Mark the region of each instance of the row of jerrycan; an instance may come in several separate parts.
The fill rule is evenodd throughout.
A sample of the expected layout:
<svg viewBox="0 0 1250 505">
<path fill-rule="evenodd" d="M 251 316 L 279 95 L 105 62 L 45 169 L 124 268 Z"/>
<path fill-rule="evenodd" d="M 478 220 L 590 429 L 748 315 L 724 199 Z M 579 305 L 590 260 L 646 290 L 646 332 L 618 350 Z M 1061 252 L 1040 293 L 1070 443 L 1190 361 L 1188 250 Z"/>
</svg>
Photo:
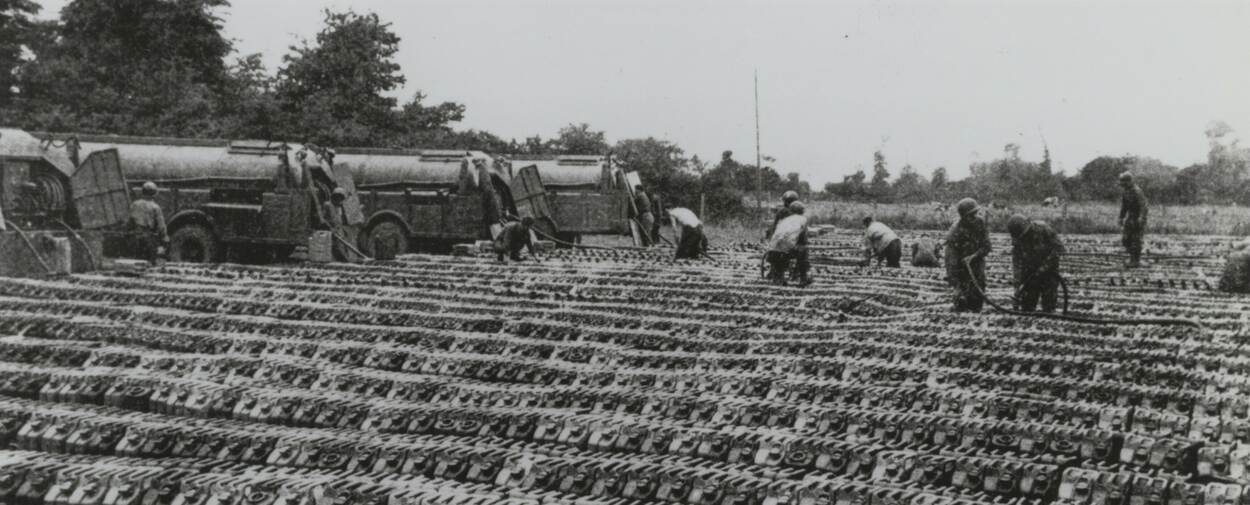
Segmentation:
<svg viewBox="0 0 1250 505">
<path fill-rule="evenodd" d="M 794 427 L 856 443 L 952 446 L 1072 454 L 1175 471 L 1192 471 L 1195 444 L 1187 442 L 1174 431 L 1134 429 L 1122 434 L 1130 410 L 1104 407 L 1081 414 L 1092 421 L 1091 427 L 1067 425 L 1051 426 L 967 419 L 967 408 L 949 413 L 963 415 L 965 419 L 870 410 L 827 410 L 817 417 L 791 411 L 754 409 L 750 405 L 710 404 L 706 415 L 699 413 L 699 403 L 673 401 L 661 413 L 673 419 L 748 426 Z M 584 447 L 592 435 L 600 438 L 614 431 L 610 424 L 535 417 L 522 411 L 485 416 L 449 409 L 390 410 L 352 402 L 321 398 L 261 398 L 208 383 L 190 383 L 179 389 L 119 380 L 105 391 L 88 376 L 78 381 L 65 380 L 50 393 L 47 381 L 39 397 L 52 401 L 84 401 L 87 395 L 114 407 L 176 415 L 216 413 L 221 417 L 283 425 L 377 430 L 384 432 L 421 434 L 441 433 L 471 436 L 492 436 L 539 441 L 555 441 Z M 1138 411 L 1138 426 L 1179 422 L 1174 416 Z M 643 438 L 653 440 L 664 435 L 662 428 Z M 760 416 L 757 423 L 746 416 Z M 80 388 L 66 392 L 72 384 Z"/>
<path fill-rule="evenodd" d="M 91 418 L 70 419 L 33 415 L 19 429 L 14 440 L 19 447 L 32 450 L 144 457 L 189 457 L 338 471 L 388 472 L 481 483 L 495 482 L 514 461 L 510 453 L 480 449 L 454 449 L 466 439 L 447 438 L 448 449 L 394 449 L 348 440 L 326 440 L 320 431 L 300 435 L 298 429 L 283 436 L 206 429 L 159 426 L 138 427 L 120 422 L 98 422 Z M 701 458 L 705 466 L 708 459 L 765 467 L 820 471 L 858 480 L 959 488 L 971 491 L 1042 497 L 1054 491 L 1056 465 L 992 456 L 995 452 L 972 447 L 955 456 L 934 456 L 935 448 L 900 451 L 835 442 L 780 443 L 743 436 L 738 438 L 709 436 L 675 438 L 667 446 L 669 456 Z M 1246 454 L 1243 450 L 1233 458 L 1217 453 L 1199 455 L 1199 476 L 1244 478 Z M 1179 467 L 1182 461 L 1193 457 L 1187 450 L 1176 453 L 1146 453 L 1143 458 L 1161 457 L 1160 467 Z M 549 435 L 566 443 L 574 434 L 563 430 L 538 435 L 537 440 L 548 440 Z M 1142 451 L 1129 443 L 1119 454 L 1133 461 Z M 600 439 L 591 442 L 595 449 L 606 449 L 603 431 L 598 433 Z M 554 484 L 571 490 L 572 483 Z"/>
</svg>

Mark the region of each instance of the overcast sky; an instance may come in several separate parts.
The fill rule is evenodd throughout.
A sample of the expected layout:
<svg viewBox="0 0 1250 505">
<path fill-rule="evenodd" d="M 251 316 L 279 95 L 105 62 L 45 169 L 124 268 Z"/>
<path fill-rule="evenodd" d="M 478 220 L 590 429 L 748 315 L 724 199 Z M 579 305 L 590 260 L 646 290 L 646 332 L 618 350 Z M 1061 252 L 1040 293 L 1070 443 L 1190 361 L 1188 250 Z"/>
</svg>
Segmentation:
<svg viewBox="0 0 1250 505">
<path fill-rule="evenodd" d="M 1097 2 L 1088 1 L 795 1 L 445 0 L 236 0 L 225 16 L 227 32 L 242 53 L 262 52 L 271 71 L 277 68 L 289 45 L 320 30 L 324 8 L 377 12 L 402 38 L 398 59 L 408 82 L 400 97 L 422 89 L 434 101 L 455 101 L 468 106 L 462 127 L 488 130 L 505 138 L 552 135 L 565 124 L 585 122 L 608 133 L 609 141 L 650 135 L 673 142 L 713 163 L 728 148 L 741 161 L 755 161 L 752 71 L 758 68 L 763 152 L 783 171 L 797 171 L 818 185 L 871 166 L 873 150 L 883 149 L 894 175 L 908 162 L 925 174 L 945 165 L 954 177 L 966 176 L 969 162 L 999 157 L 1006 142 L 1020 143 L 1025 159 L 1040 159 L 1044 137 L 1059 168 L 1071 174 L 1097 155 L 1142 154 L 1182 167 L 1206 158 L 1207 142 L 1203 132 L 1210 120 L 1224 120 L 1250 140 L 1250 1 Z M 41 0 L 45 17 L 54 16 L 68 0 Z"/>
</svg>

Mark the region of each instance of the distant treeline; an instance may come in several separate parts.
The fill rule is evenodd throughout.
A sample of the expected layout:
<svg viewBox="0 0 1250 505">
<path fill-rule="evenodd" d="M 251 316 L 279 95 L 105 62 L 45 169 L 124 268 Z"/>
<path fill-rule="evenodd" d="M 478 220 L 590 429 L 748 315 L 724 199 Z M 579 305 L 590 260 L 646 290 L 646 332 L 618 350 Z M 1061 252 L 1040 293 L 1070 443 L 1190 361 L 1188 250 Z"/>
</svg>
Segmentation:
<svg viewBox="0 0 1250 505">
<path fill-rule="evenodd" d="M 870 181 L 862 170 L 844 178 L 842 182 L 825 184 L 824 192 L 834 198 L 859 201 L 914 203 L 929 201 L 946 201 L 964 196 L 974 195 L 987 202 L 1016 203 L 1039 203 L 1046 198 L 1055 197 L 1064 201 L 1103 201 L 1117 199 L 1120 194 L 1117 183 L 1120 173 L 1131 172 L 1151 202 L 1178 205 L 1209 204 L 1250 204 L 1250 149 L 1241 147 L 1227 124 L 1216 120 L 1205 130 L 1210 146 L 1207 162 L 1193 164 L 1182 169 L 1165 164 L 1154 158 L 1132 155 L 1098 157 L 1088 162 L 1075 174 L 1070 176 L 1052 169 L 1049 149 L 1045 150 L 1041 162 L 1020 159 L 1018 144 L 1007 144 L 1003 158 L 971 164 L 969 177 L 958 181 L 948 181 L 946 168 L 938 167 L 928 179 L 907 164 L 891 182 L 884 155 L 879 151 L 874 154 L 873 176 Z"/>
</svg>

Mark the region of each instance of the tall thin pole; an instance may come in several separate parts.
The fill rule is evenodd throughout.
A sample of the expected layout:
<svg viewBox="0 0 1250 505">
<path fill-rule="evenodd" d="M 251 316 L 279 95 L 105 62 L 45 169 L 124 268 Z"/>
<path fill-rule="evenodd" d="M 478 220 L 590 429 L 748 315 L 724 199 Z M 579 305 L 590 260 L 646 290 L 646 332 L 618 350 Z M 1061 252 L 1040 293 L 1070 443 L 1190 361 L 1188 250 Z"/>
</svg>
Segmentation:
<svg viewBox="0 0 1250 505">
<path fill-rule="evenodd" d="M 754 70 L 754 87 L 755 109 L 755 126 L 757 169 L 757 210 L 762 210 L 762 199 L 763 195 L 762 186 L 762 164 L 760 148 L 760 131 L 759 108 L 758 77 L 758 70 Z"/>
</svg>

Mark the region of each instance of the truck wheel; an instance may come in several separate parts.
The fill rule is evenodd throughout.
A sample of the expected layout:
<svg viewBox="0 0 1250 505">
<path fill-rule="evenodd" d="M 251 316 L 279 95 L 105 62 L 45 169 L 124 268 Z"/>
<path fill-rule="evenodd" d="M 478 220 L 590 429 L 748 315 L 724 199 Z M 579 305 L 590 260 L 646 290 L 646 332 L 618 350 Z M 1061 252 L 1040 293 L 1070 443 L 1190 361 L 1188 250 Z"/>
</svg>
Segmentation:
<svg viewBox="0 0 1250 505">
<path fill-rule="evenodd" d="M 212 233 L 207 227 L 196 224 L 191 224 L 178 228 L 170 237 L 170 242 L 168 254 L 170 261 L 177 262 L 206 263 L 212 262 L 216 258 L 218 251 L 218 244 Z"/>
<path fill-rule="evenodd" d="M 372 226 L 360 237 L 359 244 L 363 252 L 375 259 L 390 260 L 401 254 L 407 253 L 409 249 L 409 240 L 402 226 L 395 222 L 387 220 L 379 222 Z"/>
</svg>

